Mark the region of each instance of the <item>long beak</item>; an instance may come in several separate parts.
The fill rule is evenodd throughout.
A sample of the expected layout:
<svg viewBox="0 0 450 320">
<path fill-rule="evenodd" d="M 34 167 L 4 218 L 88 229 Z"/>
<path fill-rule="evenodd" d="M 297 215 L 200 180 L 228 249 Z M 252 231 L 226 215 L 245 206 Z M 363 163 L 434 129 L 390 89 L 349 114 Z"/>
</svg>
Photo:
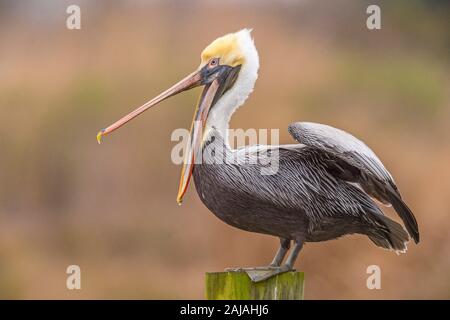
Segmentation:
<svg viewBox="0 0 450 320">
<path fill-rule="evenodd" d="M 181 174 L 177 201 L 180 205 L 183 197 L 186 192 L 195 163 L 201 163 L 201 157 L 202 133 L 205 126 L 209 111 L 220 86 L 219 80 L 215 79 L 211 83 L 206 84 L 197 107 L 191 127 L 190 136 L 184 158 L 184 162 Z M 170 88 L 109 126 L 98 133 L 97 138 L 98 143 L 101 143 L 102 137 L 116 130 L 145 111 L 162 101 L 174 95 L 192 88 L 202 85 L 202 77 L 201 70 L 198 70 L 186 77 Z"/>
<path fill-rule="evenodd" d="M 219 87 L 219 82 L 216 78 L 210 85 L 206 86 L 203 92 L 199 103 L 195 113 L 193 121 L 191 126 L 190 137 L 184 159 L 183 168 L 182 168 L 177 200 L 178 204 L 181 204 L 183 197 L 187 190 L 194 166 L 197 163 L 201 163 L 202 159 L 202 146 L 203 130 L 205 126 L 209 111 Z"/>
<path fill-rule="evenodd" d="M 156 97 L 149 101 L 144 104 L 125 116 L 117 121 L 106 128 L 98 132 L 97 136 L 97 140 L 100 145 L 102 137 L 116 130 L 134 118 L 140 115 L 140 114 L 164 100 L 181 92 L 191 89 L 200 85 L 202 80 L 200 71 L 195 71 Z"/>
</svg>

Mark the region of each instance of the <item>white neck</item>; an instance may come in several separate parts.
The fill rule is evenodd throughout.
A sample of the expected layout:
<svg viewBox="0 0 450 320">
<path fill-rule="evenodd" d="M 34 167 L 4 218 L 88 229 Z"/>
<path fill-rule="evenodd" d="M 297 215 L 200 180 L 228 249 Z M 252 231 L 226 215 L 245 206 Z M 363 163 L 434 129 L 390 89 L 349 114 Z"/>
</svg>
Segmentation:
<svg viewBox="0 0 450 320">
<path fill-rule="evenodd" d="M 228 134 L 229 122 L 233 113 L 243 104 L 253 89 L 258 76 L 259 62 L 259 57 L 249 31 L 245 29 L 238 33 L 240 46 L 245 55 L 245 61 L 241 66 L 238 77 L 233 85 L 216 103 L 212 108 L 209 113 L 206 125 L 206 132 L 207 132 L 214 127 L 222 136 L 226 144 L 228 144 Z"/>
</svg>

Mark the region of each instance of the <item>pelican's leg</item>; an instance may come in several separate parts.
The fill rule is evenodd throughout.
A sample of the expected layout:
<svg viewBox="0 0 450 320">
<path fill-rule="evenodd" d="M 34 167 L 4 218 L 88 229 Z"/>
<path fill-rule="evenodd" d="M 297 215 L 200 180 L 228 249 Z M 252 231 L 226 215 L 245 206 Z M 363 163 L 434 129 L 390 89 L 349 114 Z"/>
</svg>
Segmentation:
<svg viewBox="0 0 450 320">
<path fill-rule="evenodd" d="M 285 271 L 294 270 L 293 267 L 298 255 L 301 250 L 303 246 L 303 242 L 301 241 L 295 241 L 295 245 L 287 259 L 285 264 L 280 268 L 285 269 Z"/>
<path fill-rule="evenodd" d="M 288 239 L 286 239 L 280 238 L 280 245 L 276 254 L 273 260 L 270 264 L 269 266 L 272 267 L 280 267 L 283 260 L 290 247 L 290 242 L 292 242 Z"/>
<path fill-rule="evenodd" d="M 262 270 L 256 270 L 252 271 L 247 269 L 246 272 L 253 282 L 257 282 L 265 280 L 270 278 L 278 274 L 290 271 L 294 271 L 293 267 L 296 259 L 297 259 L 298 255 L 301 250 L 303 245 L 303 241 L 295 241 L 295 245 L 287 259 L 285 264 L 280 267 L 274 267 L 266 271 Z"/>
<path fill-rule="evenodd" d="M 235 268 L 226 268 L 225 271 L 228 272 L 251 271 L 258 270 L 266 270 L 277 269 L 280 267 L 283 260 L 290 247 L 290 244 L 291 240 L 282 238 L 280 238 L 280 245 L 275 256 L 272 261 L 268 266 L 255 267 Z"/>
</svg>

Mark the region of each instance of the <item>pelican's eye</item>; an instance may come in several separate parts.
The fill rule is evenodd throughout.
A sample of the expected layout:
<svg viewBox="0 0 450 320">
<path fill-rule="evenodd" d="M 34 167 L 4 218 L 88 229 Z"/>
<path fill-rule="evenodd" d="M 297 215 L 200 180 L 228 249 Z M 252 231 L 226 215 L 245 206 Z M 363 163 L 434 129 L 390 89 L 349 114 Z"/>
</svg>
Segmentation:
<svg viewBox="0 0 450 320">
<path fill-rule="evenodd" d="M 214 67 L 218 65 L 219 63 L 219 58 L 212 58 L 209 63 L 209 67 Z"/>
</svg>

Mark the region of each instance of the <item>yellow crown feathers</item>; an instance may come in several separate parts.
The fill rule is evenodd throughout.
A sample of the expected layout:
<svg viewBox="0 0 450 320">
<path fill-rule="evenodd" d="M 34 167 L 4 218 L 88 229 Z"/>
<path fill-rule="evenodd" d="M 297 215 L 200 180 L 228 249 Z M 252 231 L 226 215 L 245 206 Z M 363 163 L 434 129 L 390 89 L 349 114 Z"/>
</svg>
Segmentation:
<svg viewBox="0 0 450 320">
<path fill-rule="evenodd" d="M 242 64 L 245 62 L 245 58 L 239 46 L 238 39 L 236 34 L 227 34 L 227 35 L 220 37 L 215 40 L 205 48 L 201 54 L 202 65 L 203 64 L 207 63 L 210 59 L 215 57 L 220 58 L 220 64 L 224 65 L 228 65 L 234 67 Z"/>
</svg>

